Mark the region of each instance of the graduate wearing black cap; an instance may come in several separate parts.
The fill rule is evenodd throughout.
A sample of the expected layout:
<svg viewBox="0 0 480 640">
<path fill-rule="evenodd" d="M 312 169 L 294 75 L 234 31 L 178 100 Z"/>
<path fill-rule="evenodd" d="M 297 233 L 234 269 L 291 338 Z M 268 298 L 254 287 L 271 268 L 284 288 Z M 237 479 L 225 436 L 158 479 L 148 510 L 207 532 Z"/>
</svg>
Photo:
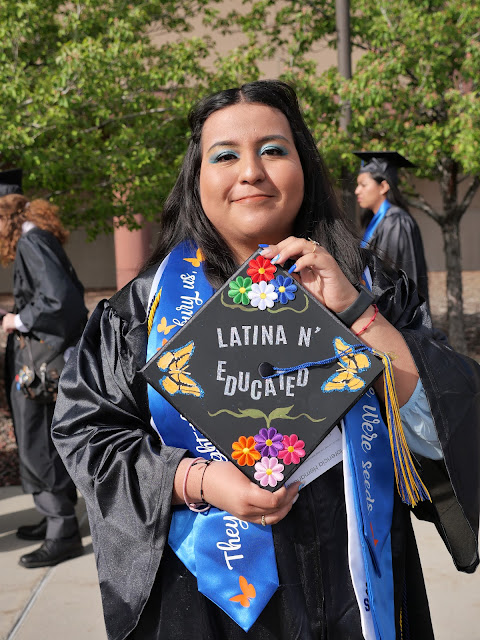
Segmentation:
<svg viewBox="0 0 480 640">
<path fill-rule="evenodd" d="M 362 161 L 355 192 L 359 205 L 365 210 L 362 219 L 362 229 L 364 233 L 362 243 L 363 248 L 367 246 L 374 250 L 382 257 L 386 257 L 398 268 L 404 270 L 417 285 L 419 293 L 428 301 L 428 277 L 423 245 L 419 227 L 408 211 L 407 204 L 398 189 L 398 169 L 404 167 L 413 167 L 413 164 L 397 152 L 354 152 Z"/>
<path fill-rule="evenodd" d="M 12 169 L 0 172 L 0 197 L 10 194 L 22 194 L 22 169 Z"/>
</svg>

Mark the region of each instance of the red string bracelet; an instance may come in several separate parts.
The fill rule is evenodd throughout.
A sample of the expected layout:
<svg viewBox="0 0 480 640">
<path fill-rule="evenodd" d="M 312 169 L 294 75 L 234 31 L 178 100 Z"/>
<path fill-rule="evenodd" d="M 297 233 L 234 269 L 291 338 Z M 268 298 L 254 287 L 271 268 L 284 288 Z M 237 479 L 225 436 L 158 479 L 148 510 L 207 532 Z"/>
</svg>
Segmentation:
<svg viewBox="0 0 480 640">
<path fill-rule="evenodd" d="M 353 335 L 358 336 L 364 332 L 365 332 L 368 327 L 373 323 L 377 316 L 379 312 L 379 310 L 376 304 L 373 304 L 374 309 L 374 313 L 373 315 L 365 326 L 360 330 Z"/>
<path fill-rule="evenodd" d="M 202 500 L 202 501 L 197 503 L 191 502 L 187 494 L 187 490 L 186 489 L 188 476 L 191 468 L 197 464 L 203 463 L 205 467 L 202 474 L 201 483 L 201 494 L 203 494 L 203 478 L 206 468 L 212 461 L 201 457 L 196 458 L 191 460 L 185 472 L 183 484 L 183 497 L 186 505 L 191 511 L 198 512 L 202 512 L 206 511 L 210 509 L 211 505 Z"/>
</svg>

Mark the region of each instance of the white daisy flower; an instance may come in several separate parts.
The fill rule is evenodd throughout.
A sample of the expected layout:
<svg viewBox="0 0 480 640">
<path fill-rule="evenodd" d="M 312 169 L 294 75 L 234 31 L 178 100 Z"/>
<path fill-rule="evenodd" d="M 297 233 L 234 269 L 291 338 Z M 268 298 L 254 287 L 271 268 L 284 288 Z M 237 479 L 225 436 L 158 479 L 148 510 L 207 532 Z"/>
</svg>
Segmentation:
<svg viewBox="0 0 480 640">
<path fill-rule="evenodd" d="M 254 307 L 257 307 L 261 310 L 265 310 L 267 306 L 270 308 L 274 306 L 274 302 L 278 299 L 278 295 L 273 284 L 271 284 L 265 281 L 260 281 L 262 282 L 252 284 L 251 291 L 248 292 L 248 296 L 250 300 L 250 304 Z"/>
</svg>

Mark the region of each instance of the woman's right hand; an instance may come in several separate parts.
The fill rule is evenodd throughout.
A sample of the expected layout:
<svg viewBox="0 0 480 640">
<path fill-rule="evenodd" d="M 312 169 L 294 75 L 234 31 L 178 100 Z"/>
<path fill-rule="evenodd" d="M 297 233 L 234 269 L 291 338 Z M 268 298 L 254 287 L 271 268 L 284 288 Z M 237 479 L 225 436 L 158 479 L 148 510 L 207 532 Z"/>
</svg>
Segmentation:
<svg viewBox="0 0 480 640">
<path fill-rule="evenodd" d="M 262 523 L 262 516 L 265 516 L 265 524 L 275 524 L 284 518 L 291 509 L 299 490 L 300 482 L 293 483 L 288 489 L 284 487 L 273 493 L 252 482 L 238 469 L 230 462 L 220 462 L 214 461 L 205 470 L 203 463 L 191 467 L 187 480 L 187 493 L 190 499 L 200 502 L 200 487 L 203 471 L 203 491 L 204 499 L 210 504 L 242 520 L 258 524 Z M 180 462 L 175 479 L 174 498 L 174 504 L 183 504 L 183 480 L 186 469 L 191 459 L 186 458 Z"/>
</svg>

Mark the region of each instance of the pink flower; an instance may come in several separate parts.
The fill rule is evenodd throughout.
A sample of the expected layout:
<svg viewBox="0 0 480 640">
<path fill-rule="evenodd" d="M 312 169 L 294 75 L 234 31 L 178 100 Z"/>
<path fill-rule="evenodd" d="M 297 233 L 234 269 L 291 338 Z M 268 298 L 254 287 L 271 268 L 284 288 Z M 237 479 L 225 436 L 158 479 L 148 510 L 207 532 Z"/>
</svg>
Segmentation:
<svg viewBox="0 0 480 640">
<path fill-rule="evenodd" d="M 283 480 L 283 475 L 284 465 L 279 463 L 276 457 L 269 458 L 265 456 L 260 460 L 262 461 L 256 463 L 255 466 L 256 471 L 254 475 L 255 479 L 258 480 L 262 487 L 270 486 L 275 487 L 279 481 Z"/>
<path fill-rule="evenodd" d="M 299 464 L 300 458 L 305 456 L 305 449 L 304 451 L 305 444 L 303 440 L 299 440 L 297 434 L 293 434 L 290 436 L 284 436 L 283 441 L 284 449 L 278 453 L 278 457 L 287 465 L 294 464 Z"/>
</svg>

